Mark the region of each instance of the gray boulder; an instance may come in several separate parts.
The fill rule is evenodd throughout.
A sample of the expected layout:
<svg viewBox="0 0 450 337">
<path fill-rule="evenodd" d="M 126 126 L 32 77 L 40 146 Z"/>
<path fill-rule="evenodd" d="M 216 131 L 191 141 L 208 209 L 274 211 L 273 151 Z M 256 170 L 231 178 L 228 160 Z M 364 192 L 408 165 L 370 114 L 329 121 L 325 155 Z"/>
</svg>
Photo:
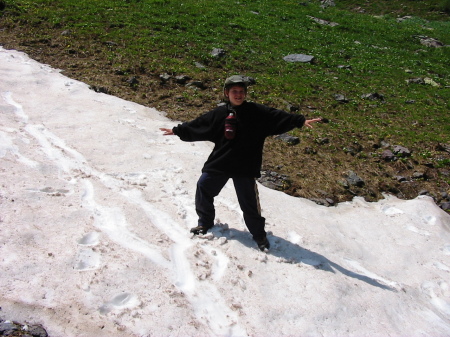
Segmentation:
<svg viewBox="0 0 450 337">
<path fill-rule="evenodd" d="M 274 138 L 279 139 L 289 144 L 290 145 L 296 145 L 300 143 L 300 139 L 297 137 L 292 136 L 288 134 L 284 133 L 284 134 L 279 135 Z"/>
<path fill-rule="evenodd" d="M 354 172 L 350 170 L 351 171 L 348 171 L 346 176 L 345 177 L 345 178 L 349 185 L 354 186 L 361 187 L 365 185 L 365 181 Z"/>
<path fill-rule="evenodd" d="M 290 62 L 294 62 L 309 63 L 313 61 L 314 60 L 314 56 L 302 54 L 291 54 L 284 57 L 283 58 L 285 61 Z"/>
</svg>

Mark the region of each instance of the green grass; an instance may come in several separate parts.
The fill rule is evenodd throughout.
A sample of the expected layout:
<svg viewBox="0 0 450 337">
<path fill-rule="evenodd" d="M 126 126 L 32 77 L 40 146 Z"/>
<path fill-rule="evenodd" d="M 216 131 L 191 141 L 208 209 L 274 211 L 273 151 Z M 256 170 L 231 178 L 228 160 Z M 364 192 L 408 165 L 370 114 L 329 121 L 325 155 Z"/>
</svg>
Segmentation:
<svg viewBox="0 0 450 337">
<path fill-rule="evenodd" d="M 73 34 L 66 38 L 66 49 L 74 48 L 72 37 L 76 39 L 79 53 L 95 53 L 95 45 L 102 53 L 104 44 L 114 41 L 114 47 L 107 51 L 108 60 L 118 67 L 125 69 L 146 68 L 152 71 L 194 75 L 202 71 L 194 66 L 195 61 L 205 64 L 218 84 L 228 74 L 237 72 L 256 77 L 258 84 L 252 97 L 268 104 L 279 104 L 281 100 L 300 103 L 311 102 L 325 115 L 335 116 L 342 120 L 343 135 L 351 129 L 359 132 L 390 135 L 406 143 L 411 142 L 411 124 L 421 124 L 413 132 L 415 141 L 445 141 L 450 133 L 450 117 L 448 113 L 450 101 L 450 47 L 434 48 L 421 46 L 417 36 L 428 35 L 450 45 L 450 23 L 447 16 L 441 16 L 446 20 L 430 21 L 417 17 L 399 23 L 391 13 L 377 17 L 347 10 L 353 3 L 344 0 L 339 7 L 323 9 L 316 2 L 281 1 L 141 0 L 51 1 L 39 0 L 29 1 L 9 0 L 2 20 L 9 25 L 26 24 L 36 27 L 34 39 L 50 38 L 42 27 L 59 31 L 70 30 Z M 293 64 L 285 62 L 282 57 L 292 53 L 303 53 L 315 56 L 315 64 Z M 412 77 L 429 77 L 441 85 L 437 88 L 428 85 L 407 84 L 406 80 Z M 372 92 L 383 94 L 385 98 L 384 103 L 362 100 L 361 95 Z M 227 50 L 227 56 L 219 61 L 208 54 L 214 47 Z M 308 15 L 339 23 L 336 27 L 323 26 L 312 21 Z M 438 8 L 440 2 L 408 1 L 423 6 L 422 10 Z M 350 104 L 340 105 L 335 102 L 333 94 L 342 93 L 350 100 Z M 374 2 L 372 10 L 383 11 L 383 2 Z M 416 104 L 406 105 L 405 100 L 415 100 Z M 351 67 L 347 69 L 338 69 L 339 64 Z M 93 41 L 84 46 L 78 41 Z"/>
</svg>

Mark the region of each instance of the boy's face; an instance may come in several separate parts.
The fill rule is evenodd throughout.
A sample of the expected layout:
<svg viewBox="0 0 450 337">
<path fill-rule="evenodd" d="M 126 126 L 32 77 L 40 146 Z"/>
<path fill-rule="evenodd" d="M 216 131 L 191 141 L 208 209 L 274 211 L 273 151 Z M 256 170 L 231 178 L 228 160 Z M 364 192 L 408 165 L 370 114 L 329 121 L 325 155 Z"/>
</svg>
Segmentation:
<svg viewBox="0 0 450 337">
<path fill-rule="evenodd" d="M 242 104 L 245 100 L 246 96 L 246 88 L 240 85 L 236 85 L 224 90 L 225 91 L 225 95 L 229 100 L 233 107 L 234 106 L 238 106 Z"/>
</svg>

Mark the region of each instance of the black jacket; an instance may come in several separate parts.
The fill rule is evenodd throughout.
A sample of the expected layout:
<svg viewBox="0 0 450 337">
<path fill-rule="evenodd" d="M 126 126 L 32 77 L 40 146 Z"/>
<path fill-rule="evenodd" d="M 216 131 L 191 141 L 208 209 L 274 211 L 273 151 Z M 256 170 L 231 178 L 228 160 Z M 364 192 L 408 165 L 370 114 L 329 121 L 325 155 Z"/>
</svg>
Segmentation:
<svg viewBox="0 0 450 337">
<path fill-rule="evenodd" d="M 204 114 L 192 121 L 183 123 L 173 128 L 173 132 L 183 141 L 210 141 L 215 144 L 214 148 L 201 171 L 211 173 L 223 173 L 242 176 L 259 177 L 262 163 L 262 157 L 264 142 L 266 137 L 283 133 L 304 125 L 305 119 L 304 115 L 293 114 L 251 102 L 244 102 L 243 104 L 234 108 L 237 118 L 237 128 L 236 137 L 232 140 L 227 140 L 224 135 L 225 119 L 230 113 L 228 105 L 218 107 Z"/>
</svg>

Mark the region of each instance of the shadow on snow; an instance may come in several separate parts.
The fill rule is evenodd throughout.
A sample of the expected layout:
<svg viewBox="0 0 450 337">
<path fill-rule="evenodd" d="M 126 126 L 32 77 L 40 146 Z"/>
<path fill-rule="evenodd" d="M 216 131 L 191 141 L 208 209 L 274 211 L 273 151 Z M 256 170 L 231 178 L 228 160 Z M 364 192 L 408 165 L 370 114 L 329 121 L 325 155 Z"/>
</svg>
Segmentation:
<svg viewBox="0 0 450 337">
<path fill-rule="evenodd" d="M 370 285 L 386 290 L 397 292 L 395 288 L 389 286 L 381 283 L 373 278 L 351 271 L 332 261 L 320 254 L 307 249 L 275 235 L 268 235 L 268 239 L 271 245 L 271 247 L 267 254 L 278 257 L 284 260 L 285 263 L 297 264 L 301 263 L 312 266 L 317 269 L 335 273 L 338 271 L 347 276 L 364 282 Z M 250 248 L 257 249 L 256 243 L 252 240 L 251 235 L 247 232 L 242 231 L 232 228 L 224 231 L 216 230 L 217 227 L 213 227 L 212 233 L 216 236 L 222 236 L 227 238 L 227 240 L 235 240 Z"/>
</svg>

